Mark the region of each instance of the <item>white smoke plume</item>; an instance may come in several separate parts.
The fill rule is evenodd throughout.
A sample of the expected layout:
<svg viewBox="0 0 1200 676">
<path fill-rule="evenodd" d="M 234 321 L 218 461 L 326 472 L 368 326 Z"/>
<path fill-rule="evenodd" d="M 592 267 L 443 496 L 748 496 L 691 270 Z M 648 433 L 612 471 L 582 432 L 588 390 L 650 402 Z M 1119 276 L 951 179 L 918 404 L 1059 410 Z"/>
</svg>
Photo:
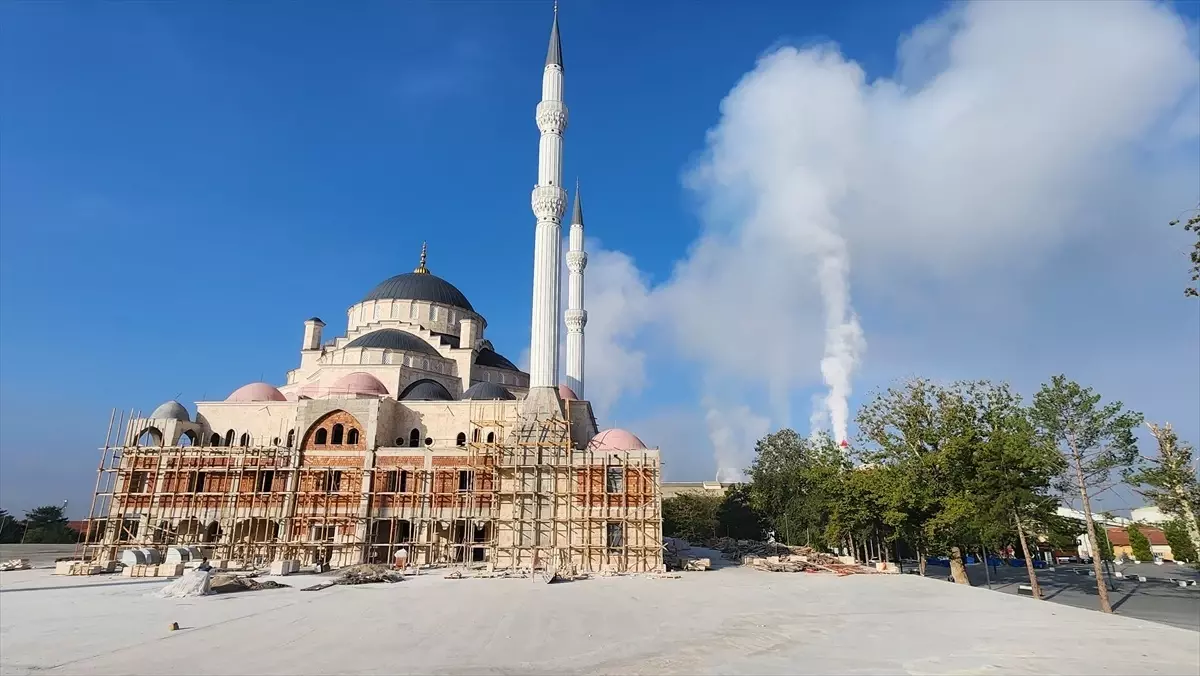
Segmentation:
<svg viewBox="0 0 1200 676">
<path fill-rule="evenodd" d="M 868 326 L 872 355 L 892 360 L 922 348 L 921 335 L 949 332 L 951 324 L 906 325 L 899 304 L 942 322 L 1003 303 L 1023 308 L 1021 281 L 1069 244 L 1128 241 L 1156 217 L 1112 212 L 1154 190 L 1164 203 L 1195 204 L 1198 91 L 1195 29 L 1167 4 L 1132 2 L 1046 2 L 976 2 L 955 6 L 899 39 L 896 75 L 872 80 L 834 44 L 777 48 L 766 54 L 726 95 L 700 158 L 686 173 L 683 183 L 698 200 L 702 229 L 667 281 L 648 289 L 636 268 L 629 280 L 610 279 L 612 308 L 628 302 L 641 326 L 606 332 L 615 343 L 602 349 L 612 356 L 647 351 L 643 359 L 619 357 L 626 368 L 679 359 L 694 364 L 705 387 L 696 394 L 698 419 L 708 426 L 717 463 L 735 470 L 747 466 L 752 447 L 718 422 L 769 405 L 773 425 L 780 425 L 795 393 L 819 385 L 810 422 L 846 439 L 855 374 L 862 371 L 866 342 L 856 307 Z M 591 358 L 595 343 L 589 333 L 589 388 L 602 387 L 614 397 L 648 382 L 644 374 L 611 371 Z M 963 342 L 975 338 L 967 322 L 958 322 Z M 877 333 L 879 315 L 888 315 L 889 333 Z"/>
</svg>

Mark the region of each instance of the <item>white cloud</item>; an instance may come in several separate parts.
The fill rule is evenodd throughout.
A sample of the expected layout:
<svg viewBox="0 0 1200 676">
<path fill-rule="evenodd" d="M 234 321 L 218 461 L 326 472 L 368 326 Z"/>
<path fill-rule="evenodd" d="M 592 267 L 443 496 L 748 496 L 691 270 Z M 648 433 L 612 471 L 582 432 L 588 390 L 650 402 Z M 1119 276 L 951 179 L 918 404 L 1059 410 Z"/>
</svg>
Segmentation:
<svg viewBox="0 0 1200 676">
<path fill-rule="evenodd" d="M 1021 271 L 1033 270 L 1070 242 L 1136 227 L 1105 212 L 1108 205 L 1133 201 L 1142 185 L 1193 185 L 1176 196 L 1182 205 L 1196 202 L 1194 183 L 1181 179 L 1180 170 L 1194 174 L 1194 160 L 1149 166 L 1139 153 L 1195 152 L 1199 62 L 1185 22 L 1166 5 L 1128 2 L 982 2 L 959 6 L 917 28 L 899 42 L 897 78 L 867 81 L 862 68 L 829 44 L 802 49 L 786 47 L 765 54 L 724 99 L 701 160 L 686 173 L 685 184 L 701 199 L 704 230 L 664 284 L 648 290 L 631 260 L 611 252 L 593 252 L 593 260 L 611 256 L 605 275 L 589 274 L 589 392 L 605 371 L 629 379 L 630 392 L 642 387 L 647 356 L 629 348 L 641 327 L 655 330 L 677 355 L 699 364 L 705 382 L 769 392 L 775 419 L 786 416 L 791 392 L 824 379 L 828 394 L 818 400 L 813 420 L 840 426 L 855 367 L 865 346 L 849 293 L 878 300 L 903 295 L 922 303 L 931 282 L 939 290 L 928 303 L 988 304 L 997 290 L 1020 288 Z M 725 398 L 713 403 L 713 388 L 698 395 L 716 449 L 750 449 L 729 427 L 762 429 L 754 413 Z M 746 461 L 717 450 L 719 464 L 742 468 Z M 626 385 L 608 384 L 606 396 L 617 397 Z M 603 312 L 593 303 L 606 298 Z"/>
</svg>

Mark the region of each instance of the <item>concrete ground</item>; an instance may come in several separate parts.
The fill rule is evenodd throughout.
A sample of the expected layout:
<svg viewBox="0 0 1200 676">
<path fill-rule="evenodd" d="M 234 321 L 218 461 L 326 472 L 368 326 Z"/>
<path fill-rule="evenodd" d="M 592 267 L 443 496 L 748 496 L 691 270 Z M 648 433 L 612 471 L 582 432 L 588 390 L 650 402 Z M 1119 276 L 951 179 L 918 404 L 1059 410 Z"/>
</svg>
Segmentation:
<svg viewBox="0 0 1200 676">
<path fill-rule="evenodd" d="M 24 558 L 29 560 L 31 565 L 36 568 L 48 567 L 53 568 L 56 559 L 73 556 L 76 552 L 76 545 L 72 544 L 65 545 L 23 544 L 0 544 L 0 563 L 15 558 Z"/>
<path fill-rule="evenodd" d="M 1160 622 L 1200 632 L 1200 585 L 1182 588 L 1170 582 L 1170 578 L 1200 580 L 1200 571 L 1173 563 L 1161 565 L 1142 563 L 1114 567 L 1113 571 L 1121 571 L 1128 577 L 1124 579 L 1112 578 L 1114 588 L 1108 594 L 1115 613 L 1135 618 Z M 1086 609 L 1099 610 L 1097 581 L 1086 574 L 1093 568 L 1090 564 L 1055 565 L 1055 570 L 1037 570 L 1038 578 L 1044 598 L 1049 601 Z M 992 590 L 1016 594 L 1020 584 L 1029 584 L 1026 569 L 1000 566 L 992 579 Z M 985 570 L 981 565 L 967 566 L 968 576 L 973 586 L 986 588 Z M 926 572 L 927 577 L 943 579 L 948 575 L 948 568 L 929 566 Z M 1139 583 L 1134 575 L 1146 576 L 1147 582 Z"/>
<path fill-rule="evenodd" d="M 412 577 L 398 584 L 337 587 L 306 593 L 298 588 L 317 581 L 312 575 L 281 578 L 293 588 L 186 599 L 159 599 L 147 595 L 165 582 L 104 576 L 63 578 L 44 570 L 0 572 L 0 673 L 188 674 L 593 674 L 1001 673 L 1010 674 L 1200 674 L 1200 642 L 1193 631 L 912 576 L 768 573 L 736 566 L 707 572 L 684 573 L 680 579 L 653 579 L 642 576 L 599 578 L 552 585 L 521 579 L 444 579 L 441 574 Z M 167 631 L 171 621 L 180 623 L 180 631 Z"/>
</svg>

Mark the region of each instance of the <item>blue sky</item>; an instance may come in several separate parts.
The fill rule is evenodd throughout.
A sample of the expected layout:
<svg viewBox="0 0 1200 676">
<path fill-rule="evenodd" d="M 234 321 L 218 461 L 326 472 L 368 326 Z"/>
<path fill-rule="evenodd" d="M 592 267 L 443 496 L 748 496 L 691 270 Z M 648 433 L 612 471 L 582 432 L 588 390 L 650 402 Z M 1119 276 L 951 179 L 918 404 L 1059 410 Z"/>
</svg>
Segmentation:
<svg viewBox="0 0 1200 676">
<path fill-rule="evenodd" d="M 770 133 L 772 123 L 817 129 L 862 112 L 866 131 L 845 147 L 881 160 L 854 166 L 830 226 L 792 228 L 808 241 L 835 234 L 853 271 L 845 277 L 866 345 L 855 357 L 849 403 L 903 375 L 1008 379 L 1027 393 L 1059 370 L 1174 425 L 1186 439 L 1200 438 L 1200 304 L 1182 298 L 1188 240 L 1163 224 L 1198 201 L 1200 106 L 1193 112 L 1197 4 L 1138 8 L 1136 17 L 1105 17 L 1103 8 L 1068 2 L 1035 24 L 1054 27 L 1106 21 L 1143 26 L 1145 42 L 1118 43 L 1145 72 L 1180 72 L 1130 94 L 1064 69 L 1063 80 L 1007 95 L 1003 76 L 1016 61 L 986 60 L 1084 38 L 1010 29 L 1020 17 L 930 3 L 630 3 L 566 0 L 561 9 L 569 123 L 564 174 L 583 181 L 592 263 L 588 375 L 597 381 L 603 424 L 621 424 L 664 448 L 668 480 L 709 478 L 719 465 L 738 464 L 757 432 L 789 423 L 807 431 L 812 397 L 829 389 L 817 366 L 829 344 L 822 282 L 769 276 L 789 265 L 770 260 L 773 238 L 754 223 L 776 186 L 740 164 L 739 149 L 777 138 L 797 166 L 839 170 L 824 141 Z M 381 279 L 414 267 L 422 240 L 429 240 L 431 271 L 457 284 L 489 320 L 488 335 L 502 353 L 518 361 L 528 340 L 537 130 L 533 121 L 550 20 L 547 2 L 214 3 L 5 3 L 0 14 L 0 418 L 0 507 L 18 510 L 67 498 L 85 510 L 109 410 L 218 398 L 251 380 L 279 381 L 297 362 L 303 319 L 317 314 L 342 332 L 346 309 Z M 953 197 L 971 186 L 877 198 L 883 187 L 938 171 L 889 166 L 890 148 L 910 143 L 938 167 L 955 166 L 957 143 L 929 151 L 957 129 L 934 125 L 940 92 L 964 72 L 995 101 L 1093 100 L 1103 110 L 1133 94 L 1146 106 L 1032 130 L 1046 175 L 1035 187 L 1002 142 L 972 154 L 1002 153 L 979 170 L 985 200 L 956 212 Z M 1004 240 L 983 223 L 968 237 L 972 215 L 1016 205 L 1007 222 L 1029 223 Z M 735 285 L 772 303 L 754 317 L 740 312 Z M 1175 23 L 1183 27 L 1182 51 L 1156 51 Z M 904 210 L 888 230 L 871 230 L 883 208 Z M 796 266 L 817 265 L 827 254 L 801 247 Z M 920 228 L 943 221 L 963 224 L 950 235 Z M 812 61 L 832 40 L 839 58 Z M 992 120 L 967 117 L 981 137 Z M 983 176 L 1012 158 L 1013 172 Z M 1061 106 L 1049 105 L 1035 119 L 1052 119 Z M 1027 216 L 1048 213 L 1061 230 Z M 760 354 L 774 360 L 764 369 L 749 364 Z M 1130 87 L 1147 80 L 1131 65 Z M 713 292 L 703 280 L 731 279 Z M 1076 143 L 1059 140 L 1083 126 Z"/>
</svg>

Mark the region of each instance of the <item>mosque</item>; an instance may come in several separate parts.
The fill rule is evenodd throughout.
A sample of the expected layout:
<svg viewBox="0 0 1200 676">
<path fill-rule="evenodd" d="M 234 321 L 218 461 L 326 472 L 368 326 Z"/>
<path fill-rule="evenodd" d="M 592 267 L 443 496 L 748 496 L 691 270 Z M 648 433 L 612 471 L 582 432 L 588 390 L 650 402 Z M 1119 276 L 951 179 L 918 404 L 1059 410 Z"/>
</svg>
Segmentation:
<svg viewBox="0 0 1200 676">
<path fill-rule="evenodd" d="M 568 115 L 563 99 L 564 71 L 556 7 L 535 118 L 540 133 L 537 182 L 530 201 L 536 218 L 529 373 L 521 371 L 486 338 L 487 319 L 455 285 L 433 273 L 424 245 L 416 269 L 383 280 L 348 308 L 346 334 L 327 340 L 319 317 L 305 320 L 298 364 L 280 385 L 250 382 L 220 401 L 196 401 L 194 417 L 180 402 L 168 401 L 149 414 L 115 418 L 113 442 L 106 443 L 86 543 L 97 560 L 114 559 L 124 547 L 201 546 L 215 558 L 262 563 L 279 560 L 340 565 L 391 560 L 398 555 L 415 565 L 455 564 L 515 568 L 650 571 L 662 568 L 660 455 L 632 433 L 619 429 L 600 430 L 585 393 L 584 218 L 576 185 L 566 253 L 568 308 L 561 313 L 562 229 L 568 198 L 562 183 L 562 155 Z M 565 382 L 559 383 L 558 344 L 566 326 Z"/>
</svg>

